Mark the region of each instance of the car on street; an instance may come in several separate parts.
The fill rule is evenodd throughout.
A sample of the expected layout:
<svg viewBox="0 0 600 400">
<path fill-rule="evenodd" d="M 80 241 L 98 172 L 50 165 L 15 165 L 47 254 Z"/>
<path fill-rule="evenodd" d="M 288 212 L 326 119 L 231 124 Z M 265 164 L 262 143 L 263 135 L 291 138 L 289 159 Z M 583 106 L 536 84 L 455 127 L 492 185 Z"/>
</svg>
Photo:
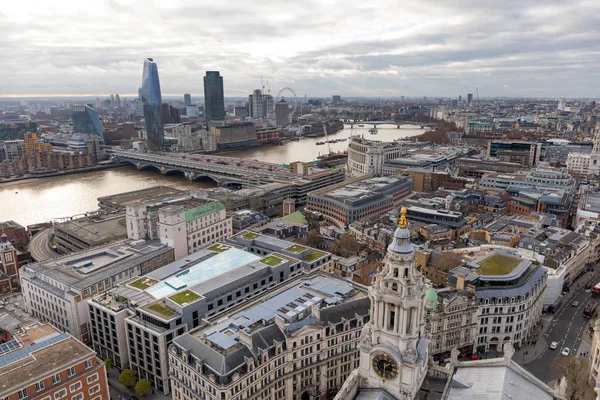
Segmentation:
<svg viewBox="0 0 600 400">
<path fill-rule="evenodd" d="M 555 350 L 558 346 L 558 343 L 556 342 L 552 342 L 549 347 L 550 347 L 551 350 Z"/>
<path fill-rule="evenodd" d="M 592 284 L 591 283 L 587 283 L 589 284 L 586 284 L 585 289 L 591 289 L 592 288 Z"/>
<path fill-rule="evenodd" d="M 561 353 L 561 355 L 566 356 L 568 356 L 570 353 L 570 349 L 567 347 L 563 348 L 563 349 Z"/>
<path fill-rule="evenodd" d="M 573 301 L 572 304 L 573 307 L 577 307 L 579 306 L 579 302 L 577 301 Z"/>
</svg>

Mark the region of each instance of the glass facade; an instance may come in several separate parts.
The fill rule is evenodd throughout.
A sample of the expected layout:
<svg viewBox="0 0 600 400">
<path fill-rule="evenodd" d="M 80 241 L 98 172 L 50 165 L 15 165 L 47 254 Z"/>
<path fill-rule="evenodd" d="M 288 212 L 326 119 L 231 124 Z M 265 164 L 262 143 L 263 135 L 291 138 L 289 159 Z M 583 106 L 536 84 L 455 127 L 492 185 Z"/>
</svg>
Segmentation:
<svg viewBox="0 0 600 400">
<path fill-rule="evenodd" d="M 82 106 L 80 105 L 72 106 L 71 113 L 72 111 L 73 133 L 92 134 L 99 136 L 104 141 L 102 126 L 97 111 L 92 108 L 88 105 Z"/>
<path fill-rule="evenodd" d="M 206 122 L 215 120 L 222 121 L 226 119 L 224 103 L 224 99 L 223 78 L 218 71 L 207 71 L 204 80 L 205 113 L 205 118 Z"/>
<path fill-rule="evenodd" d="M 24 134 L 30 132 L 37 133 L 37 123 L 32 121 L 27 121 L 17 120 L 15 121 L 0 121 L 0 141 L 11 140 L 24 140 Z"/>
<path fill-rule="evenodd" d="M 158 73 L 157 65 L 152 58 L 147 58 L 144 62 L 142 85 L 140 92 L 146 128 L 147 136 L 148 148 L 154 151 L 159 150 L 163 147 L 164 139 L 164 135 L 163 122 L 161 117 L 162 103 L 160 84 Z"/>
</svg>

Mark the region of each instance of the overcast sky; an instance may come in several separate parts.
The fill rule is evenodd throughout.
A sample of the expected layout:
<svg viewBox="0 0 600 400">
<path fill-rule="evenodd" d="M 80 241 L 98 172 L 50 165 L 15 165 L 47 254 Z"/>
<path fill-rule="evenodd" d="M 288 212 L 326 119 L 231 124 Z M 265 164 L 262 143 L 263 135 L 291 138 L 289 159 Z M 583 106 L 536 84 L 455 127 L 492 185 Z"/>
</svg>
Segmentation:
<svg viewBox="0 0 600 400">
<path fill-rule="evenodd" d="M 225 96 L 246 96 L 252 89 L 259 88 L 261 76 L 269 80 L 272 95 L 285 85 L 293 88 L 299 96 L 439 96 L 456 96 L 479 89 L 480 96 L 573 97 L 596 97 L 600 92 L 600 0 L 577 1 L 477 0 L 366 0 L 273 0 L 269 1 L 239 0 L 13 0 L 3 2 L 0 11 L 0 95 L 23 95 L 136 93 L 141 81 L 143 58 L 152 56 L 158 65 L 163 95 L 202 94 L 204 70 L 218 70 L 224 75 Z"/>
</svg>

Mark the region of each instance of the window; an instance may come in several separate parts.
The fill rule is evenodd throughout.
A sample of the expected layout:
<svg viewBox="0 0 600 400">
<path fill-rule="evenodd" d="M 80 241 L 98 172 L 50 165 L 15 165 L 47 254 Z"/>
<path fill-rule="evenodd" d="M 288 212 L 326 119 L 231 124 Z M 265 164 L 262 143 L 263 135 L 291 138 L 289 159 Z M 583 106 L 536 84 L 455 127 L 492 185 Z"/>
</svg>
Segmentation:
<svg viewBox="0 0 600 400">
<path fill-rule="evenodd" d="M 67 370 L 68 374 L 68 377 L 71 377 L 75 375 L 75 369 L 76 368 L 72 367 Z"/>
<path fill-rule="evenodd" d="M 81 381 L 78 381 L 70 385 L 69 390 L 71 393 L 79 390 L 82 388 L 82 384 Z M 88 378 L 88 384 L 89 382 L 89 376 Z"/>
<path fill-rule="evenodd" d="M 18 392 L 18 396 L 19 400 L 24 399 L 26 399 L 28 397 L 28 393 L 26 388 Z"/>
<path fill-rule="evenodd" d="M 52 377 L 52 383 L 55 384 L 56 384 L 60 382 L 60 374 L 57 374 Z"/>
<path fill-rule="evenodd" d="M 83 400 L 84 398 L 84 397 L 83 393 L 80 393 L 76 395 L 71 397 L 71 400 Z"/>
<path fill-rule="evenodd" d="M 98 384 L 94 386 L 89 389 L 89 394 L 92 395 L 100 391 L 100 385 Z"/>
<path fill-rule="evenodd" d="M 41 382 L 36 383 L 36 392 L 40 392 L 40 391 L 44 390 L 45 386 L 43 381 L 39 381 Z"/>
<path fill-rule="evenodd" d="M 88 360 L 86 360 L 85 367 L 87 369 L 92 367 L 92 360 L 90 359 Z"/>
<path fill-rule="evenodd" d="M 54 393 L 54 399 L 56 400 L 67 396 L 67 390 L 65 389 L 61 389 L 61 390 Z"/>
</svg>

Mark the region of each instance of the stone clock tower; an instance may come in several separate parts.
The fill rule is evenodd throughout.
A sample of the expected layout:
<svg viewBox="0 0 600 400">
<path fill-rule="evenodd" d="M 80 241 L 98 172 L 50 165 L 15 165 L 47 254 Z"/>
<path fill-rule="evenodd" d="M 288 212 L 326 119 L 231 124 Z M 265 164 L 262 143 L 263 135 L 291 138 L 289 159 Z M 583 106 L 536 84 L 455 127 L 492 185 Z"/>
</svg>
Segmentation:
<svg viewBox="0 0 600 400">
<path fill-rule="evenodd" d="M 363 329 L 360 345 L 360 366 L 358 370 L 358 387 L 363 388 L 375 388 L 383 390 L 396 399 L 414 399 L 421 386 L 427 371 L 429 337 L 424 325 L 424 297 L 426 289 L 425 278 L 417 269 L 415 265 L 414 249 L 410 241 L 410 236 L 405 215 L 407 210 L 403 208 L 393 240 L 389 246 L 384 262 L 384 267 L 376 276 L 376 280 L 369 292 L 371 303 L 370 321 Z"/>
</svg>

